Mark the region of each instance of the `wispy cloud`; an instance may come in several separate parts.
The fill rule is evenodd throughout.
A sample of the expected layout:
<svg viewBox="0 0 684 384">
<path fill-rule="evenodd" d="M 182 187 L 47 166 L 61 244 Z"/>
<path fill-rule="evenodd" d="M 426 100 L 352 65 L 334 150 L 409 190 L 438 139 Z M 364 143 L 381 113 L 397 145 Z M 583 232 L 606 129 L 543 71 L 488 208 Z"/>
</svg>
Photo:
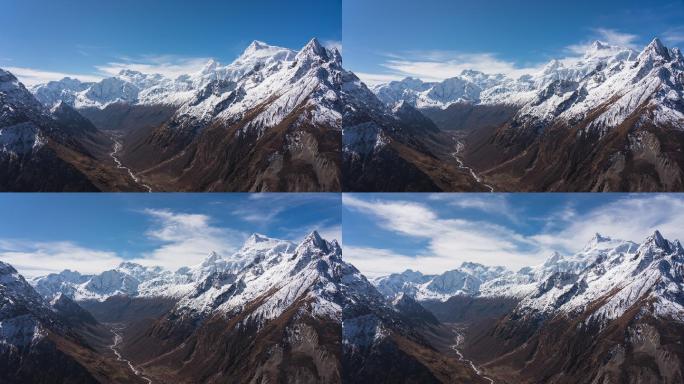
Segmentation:
<svg viewBox="0 0 684 384">
<path fill-rule="evenodd" d="M 375 199 L 361 199 L 348 195 L 343 198 L 344 207 L 372 216 L 380 227 L 402 236 L 408 236 L 429 241 L 427 247 L 417 257 L 421 260 L 417 265 L 424 260 L 430 260 L 429 264 L 423 264 L 422 271 L 432 273 L 452 269 L 466 261 L 475 261 L 489 265 L 507 265 L 513 269 L 532 264 L 540 257 L 539 252 L 545 251 L 534 247 L 535 243 L 511 229 L 485 221 L 471 221 L 460 218 L 442 217 L 427 204 L 417 202 Z M 392 268 L 403 269 L 406 265 L 395 263 Z"/>
<path fill-rule="evenodd" d="M 381 228 L 402 237 L 407 236 L 427 241 L 427 246 L 410 255 L 393 252 L 391 237 L 387 241 L 388 246 L 376 245 L 370 247 L 348 244 L 345 248 L 345 257 L 367 274 L 380 275 L 411 268 L 428 273 L 439 273 L 456 267 L 465 261 L 477 262 L 488 265 L 503 265 L 513 269 L 541 263 L 555 250 L 567 255 L 579 251 L 596 232 L 618 239 L 640 242 L 657 229 L 671 239 L 680 238 L 684 233 L 684 216 L 671 214 L 684 209 L 684 196 L 659 195 L 630 195 L 580 213 L 569 203 L 555 214 L 551 214 L 541 220 L 546 221 L 533 233 L 523 233 L 516 224 L 502 226 L 483 219 L 470 220 L 441 213 L 428 199 L 421 201 L 403 201 L 345 196 L 344 206 L 359 215 L 365 215 Z M 459 205 L 487 211 L 502 204 L 498 197 L 491 195 L 491 205 L 468 197 Z M 522 220 L 534 219 L 523 215 Z"/>
<path fill-rule="evenodd" d="M 490 214 L 503 216 L 513 222 L 519 222 L 519 214 L 509 200 L 508 195 L 502 194 L 485 195 L 481 194 L 440 194 L 431 194 L 431 199 L 435 200 L 446 201 L 452 206 L 461 208 L 481 211 Z"/>
<path fill-rule="evenodd" d="M 342 53 L 343 46 L 341 41 L 337 40 L 325 40 L 321 42 L 323 46 L 324 46 L 329 49 L 335 49 L 339 52 Z"/>
<path fill-rule="evenodd" d="M 571 54 L 577 56 L 582 56 L 590 47 L 593 42 L 598 40 L 605 44 L 618 47 L 635 49 L 639 48 L 636 42 L 639 38 L 639 36 L 634 34 L 624 33 L 613 29 L 603 28 L 597 28 L 592 30 L 592 34 L 589 39 L 579 43 L 570 45 L 565 49 Z"/>
<path fill-rule="evenodd" d="M 175 78 L 181 75 L 199 71 L 211 58 L 207 57 L 184 57 L 173 55 L 148 55 L 137 57 L 122 57 L 117 60 L 101 65 L 95 66 L 100 73 L 111 76 L 116 75 L 125 69 L 132 70 L 148 74 L 160 74 L 170 78 Z"/>
<path fill-rule="evenodd" d="M 513 62 L 500 59 L 496 54 L 487 52 L 481 53 L 465 53 L 430 51 L 432 52 L 416 52 L 405 59 L 391 59 L 382 64 L 393 73 L 403 76 L 417 77 L 427 81 L 438 81 L 459 75 L 463 70 L 474 70 L 492 74 L 503 74 L 515 78 L 538 71 L 541 68 L 537 66 L 529 67 L 520 66 Z"/>
<path fill-rule="evenodd" d="M 360 72 L 355 72 L 356 75 L 366 84 L 371 87 L 377 85 L 383 84 L 388 82 L 401 80 L 406 77 L 406 75 L 398 74 L 383 74 Z"/>
<path fill-rule="evenodd" d="M 67 77 L 78 79 L 85 82 L 97 81 L 101 80 L 103 76 L 88 74 L 80 74 L 60 72 L 48 71 L 38 69 L 23 67 L 10 66 L 3 68 L 13 74 L 23 83 L 29 86 L 60 80 Z"/>
<path fill-rule="evenodd" d="M 22 240 L 0 240 L 0 260 L 11 264 L 27 277 L 33 277 L 62 271 L 66 268 L 76 269 L 83 273 L 95 273 L 114 267 L 124 260 L 114 252 L 88 248 L 69 241 L 47 242 L 37 242 Z"/>
<path fill-rule="evenodd" d="M 213 225 L 209 216 L 201 214 L 179 213 L 168 210 L 148 209 L 143 212 L 153 220 L 153 227 L 147 232 L 147 236 L 154 241 L 159 241 L 162 245 L 132 261 L 145 265 L 159 265 L 170 269 L 174 269 L 199 263 L 212 251 L 225 255 L 229 255 L 239 247 L 247 234 Z"/>
<path fill-rule="evenodd" d="M 514 78 L 539 72 L 547 63 L 543 62 L 522 64 L 514 61 L 501 58 L 496 52 L 465 52 L 449 50 L 432 50 L 430 51 L 418 51 L 383 53 L 384 60 L 380 65 L 387 70 L 381 73 L 373 73 L 363 72 L 357 75 L 369 85 L 376 85 L 408 77 L 415 77 L 427 81 L 439 81 L 459 75 L 464 70 L 474 70 L 489 74 L 501 74 Z M 558 59 L 567 62 L 574 62 L 585 53 L 593 41 L 599 40 L 610 45 L 636 49 L 639 36 L 607 28 L 596 28 L 591 31 L 589 38 L 577 43 L 565 47 L 564 52 Z M 676 38 L 680 36 L 673 30 L 672 36 Z"/>
</svg>

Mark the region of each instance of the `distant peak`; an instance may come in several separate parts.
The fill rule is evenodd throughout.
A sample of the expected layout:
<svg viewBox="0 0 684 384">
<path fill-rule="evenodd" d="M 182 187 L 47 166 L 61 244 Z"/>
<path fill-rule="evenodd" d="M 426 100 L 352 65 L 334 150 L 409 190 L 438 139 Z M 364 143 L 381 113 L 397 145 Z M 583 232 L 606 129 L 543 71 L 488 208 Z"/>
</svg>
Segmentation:
<svg viewBox="0 0 684 384">
<path fill-rule="evenodd" d="M 143 73 L 138 71 L 136 71 L 129 69 L 123 69 L 119 71 L 118 75 L 121 76 L 138 76 L 143 75 Z"/>
<path fill-rule="evenodd" d="M 126 261 L 119 263 L 118 269 L 130 269 L 145 268 L 141 265 L 133 262 Z"/>
<path fill-rule="evenodd" d="M 604 236 L 601 234 L 597 232 L 598 233 L 595 233 L 592 239 L 593 240 L 596 242 L 603 242 L 610 241 L 611 239 L 610 237 Z"/>
<path fill-rule="evenodd" d="M 247 48 L 247 50 L 252 50 L 254 51 L 267 48 L 270 46 L 268 44 L 262 41 L 258 40 L 253 40 L 249 45 Z"/>
<path fill-rule="evenodd" d="M 202 68 L 202 72 L 206 72 L 211 71 L 215 69 L 219 66 L 219 64 L 215 59 L 211 58 L 206 62 Z"/>
<path fill-rule="evenodd" d="M 590 47 L 595 50 L 605 49 L 610 48 L 610 46 L 598 40 L 595 40 L 591 45 Z"/>
<path fill-rule="evenodd" d="M 254 244 L 268 241 L 270 238 L 264 235 L 257 233 L 252 233 L 254 234 L 250 235 L 246 242 L 252 244 Z"/>
</svg>

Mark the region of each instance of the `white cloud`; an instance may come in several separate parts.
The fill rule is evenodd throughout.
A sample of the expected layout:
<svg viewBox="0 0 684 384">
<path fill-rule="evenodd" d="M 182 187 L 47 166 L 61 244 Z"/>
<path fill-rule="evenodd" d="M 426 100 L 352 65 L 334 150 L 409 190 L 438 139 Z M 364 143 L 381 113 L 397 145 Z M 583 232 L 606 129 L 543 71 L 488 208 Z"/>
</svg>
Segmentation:
<svg viewBox="0 0 684 384">
<path fill-rule="evenodd" d="M 197 72 L 211 59 L 207 57 L 181 57 L 173 55 L 150 55 L 135 58 L 123 57 L 120 60 L 101 65 L 96 66 L 97 70 L 102 73 L 109 76 L 117 75 L 120 71 L 125 69 L 132 70 L 148 74 L 160 74 L 170 78 L 175 78 L 181 75 Z"/>
<path fill-rule="evenodd" d="M 371 87 L 377 85 L 387 83 L 393 81 L 397 81 L 401 80 L 407 76 L 399 74 L 378 74 L 362 72 L 354 72 L 364 83 Z"/>
<path fill-rule="evenodd" d="M 447 201 L 451 206 L 467 209 L 477 210 L 491 214 L 503 216 L 511 221 L 515 222 L 519 221 L 518 213 L 508 200 L 508 195 L 502 194 L 443 194 L 442 193 L 430 195 L 433 200 Z"/>
<path fill-rule="evenodd" d="M 581 213 L 569 204 L 555 213 L 548 216 L 537 233 L 526 235 L 520 232 L 514 227 L 504 227 L 481 220 L 465 220 L 455 217 L 444 217 L 427 204 L 431 199 L 427 199 L 423 202 L 374 199 L 360 199 L 350 195 L 344 197 L 344 206 L 361 214 L 371 216 L 378 226 L 399 236 L 407 236 L 427 241 L 427 245 L 414 255 L 401 255 L 387 249 L 353 246 L 348 245 L 344 250 L 345 258 L 355 264 L 362 272 L 377 275 L 403 271 L 408 268 L 428 273 L 439 273 L 456 267 L 466 260 L 487 265 L 503 265 L 513 269 L 541 263 L 555 250 L 563 254 L 571 254 L 580 250 L 597 232 L 614 238 L 641 242 L 656 230 L 660 230 L 670 240 L 679 239 L 684 233 L 684 216 L 672 213 L 684 210 L 684 197 L 664 194 L 652 195 L 628 195 L 615 201 Z M 494 201 L 489 205 L 483 204 L 473 197 L 466 197 L 461 205 L 487 211 L 501 204 L 497 195 L 486 195 Z M 535 218 L 521 217 L 522 221 Z M 458 197 L 454 196 L 452 201 L 457 201 Z"/>
<path fill-rule="evenodd" d="M 596 233 L 619 239 L 641 242 L 656 230 L 660 230 L 664 236 L 671 240 L 683 238 L 684 232 L 684 216 L 675 213 L 684 210 L 684 199 L 681 195 L 655 194 L 653 195 L 626 195 L 618 200 L 591 210 L 583 215 L 575 212 L 569 214 L 564 218 L 557 217 L 553 219 L 553 230 L 545 231 L 537 235 L 531 236 L 533 240 L 542 246 L 568 253 L 575 252 L 580 248 Z"/>
<path fill-rule="evenodd" d="M 393 73 L 405 76 L 417 77 L 427 81 L 439 81 L 459 75 L 464 70 L 474 70 L 492 74 L 503 74 L 513 78 L 539 71 L 540 66 L 526 67 L 520 66 L 513 62 L 500 59 L 494 53 L 454 53 L 446 52 L 428 52 L 411 59 L 391 59 L 382 64 Z"/>
<path fill-rule="evenodd" d="M 482 221 L 470 221 L 457 218 L 442 218 L 431 208 L 425 204 L 408 201 L 392 201 L 376 199 L 369 201 L 347 195 L 342 199 L 346 207 L 375 217 L 380 227 L 398 234 L 428 241 L 426 249 L 416 256 L 421 264 L 423 259 L 431 261 L 430 268 L 443 271 L 455 268 L 463 262 L 473 261 L 488 265 L 504 265 L 515 269 L 532 264 L 541 258 L 540 252 L 546 251 L 534 247 L 535 243 L 512 230 L 498 225 Z M 398 272 L 406 268 L 400 263 L 396 263 L 392 266 Z"/>
<path fill-rule="evenodd" d="M 490 74 L 503 74 L 512 78 L 517 78 L 523 75 L 533 74 L 539 72 L 545 64 L 544 62 L 533 64 L 522 65 L 516 62 L 500 58 L 496 53 L 488 52 L 463 52 L 444 50 L 434 50 L 430 51 L 416 51 L 400 53 L 385 53 L 386 60 L 380 64 L 388 70 L 383 73 L 356 73 L 359 77 L 370 85 L 376 85 L 402 79 L 406 77 L 415 77 L 427 81 L 439 81 L 459 75 L 464 70 L 474 70 Z M 558 59 L 562 61 L 571 63 L 581 57 L 595 39 L 611 45 L 636 49 L 639 36 L 606 28 L 597 28 L 592 30 L 591 39 L 566 47 L 565 51 L 571 56 Z M 678 38 L 679 34 L 673 33 L 673 37 Z"/>
<path fill-rule="evenodd" d="M 384 276 L 392 273 L 409 269 L 421 271 L 425 273 L 441 273 L 445 271 L 444 266 L 449 264 L 453 270 L 456 266 L 451 263 L 454 261 L 447 258 L 435 256 L 409 256 L 395 253 L 388 250 L 369 247 L 365 247 L 345 246 L 343 250 L 344 259 L 356 267 L 369 278 Z"/>
<path fill-rule="evenodd" d="M 148 238 L 163 243 L 151 252 L 146 253 L 132 261 L 145 265 L 158 265 L 173 270 L 185 266 L 193 265 L 202 261 L 210 252 L 214 251 L 223 255 L 229 255 L 237 249 L 245 238 L 245 234 L 233 230 L 212 225 L 210 217 L 205 215 L 199 214 L 176 213 L 169 210 L 160 210 L 148 209 L 143 212 L 153 219 L 154 227 L 147 232 Z"/>
<path fill-rule="evenodd" d="M 575 56 L 582 56 L 590 47 L 593 42 L 597 40 L 609 45 L 624 48 L 638 49 L 639 47 L 636 42 L 640 36 L 627 33 L 623 33 L 613 29 L 602 28 L 598 28 L 593 30 L 591 38 L 580 43 L 570 45 L 565 49 Z"/>
<path fill-rule="evenodd" d="M 15 75 L 23 84 L 29 86 L 60 80 L 66 77 L 74 78 L 86 82 L 92 82 L 101 80 L 103 76 L 78 74 L 60 72 L 46 71 L 32 68 L 20 67 L 5 67 L 4 69 Z"/>
<path fill-rule="evenodd" d="M 343 46 L 341 41 L 335 40 L 324 40 L 322 43 L 323 46 L 329 49 L 335 49 L 339 52 L 342 53 Z"/>
<path fill-rule="evenodd" d="M 17 240 L 0 240 L 0 260 L 10 264 L 27 277 L 32 277 L 59 272 L 67 268 L 75 269 L 83 273 L 95 273 L 114 267 L 124 260 L 114 252 L 105 251 L 88 248 L 68 241 L 54 242 L 37 242 Z"/>
</svg>

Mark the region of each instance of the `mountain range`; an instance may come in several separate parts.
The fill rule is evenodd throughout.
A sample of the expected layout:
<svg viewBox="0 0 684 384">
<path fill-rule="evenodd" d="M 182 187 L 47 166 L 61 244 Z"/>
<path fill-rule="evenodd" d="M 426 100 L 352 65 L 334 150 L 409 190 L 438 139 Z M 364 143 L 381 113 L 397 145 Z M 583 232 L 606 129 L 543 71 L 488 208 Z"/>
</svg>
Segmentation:
<svg viewBox="0 0 684 384">
<path fill-rule="evenodd" d="M 347 190 L 410 191 L 679 191 L 684 185 L 684 159 L 681 154 L 684 122 L 684 57 L 678 48 L 667 49 L 657 38 L 641 51 L 594 42 L 580 58 L 552 60 L 536 73 L 515 78 L 509 76 L 466 70 L 459 75 L 440 82 L 426 82 L 413 78 L 382 84 L 363 94 L 367 108 L 365 118 L 344 122 L 343 156 Z"/>
<path fill-rule="evenodd" d="M 341 189 L 340 172 L 341 121 L 340 89 L 342 72 L 340 52 L 324 48 L 316 38 L 298 51 L 272 46 L 255 40 L 235 61 L 225 66 L 211 60 L 198 72 L 172 78 L 126 70 L 97 82 L 83 82 L 70 78 L 37 85 L 27 90 L 10 72 L 0 72 L 0 143 L 3 147 L 1 161 L 9 163 L 7 174 L 0 175 L 0 189 L 6 190 L 203 191 L 337 191 Z M 53 170 L 52 184 L 39 178 L 27 180 L 25 174 Z M 80 139 L 87 130 L 87 139 Z"/>
<path fill-rule="evenodd" d="M 224 382 L 227 377 L 242 382 L 486 382 L 650 382 L 679 383 L 684 376 L 681 336 L 684 330 L 684 250 L 679 242 L 668 241 L 657 231 L 639 244 L 596 235 L 580 252 L 572 255 L 553 254 L 542 264 L 514 271 L 470 262 L 443 274 L 427 275 L 412 270 L 370 280 L 342 257 L 342 249 L 336 241 L 326 241 L 314 231 L 298 243 L 254 234 L 230 257 L 211 253 L 202 263 L 173 271 L 126 262 L 111 270 L 87 275 L 69 270 L 26 280 L 7 264 L 0 267 L 0 332 L 2 361 L 11 362 L 0 367 L 2 382 L 40 382 L 49 371 L 52 379 L 73 382 Z"/>
</svg>

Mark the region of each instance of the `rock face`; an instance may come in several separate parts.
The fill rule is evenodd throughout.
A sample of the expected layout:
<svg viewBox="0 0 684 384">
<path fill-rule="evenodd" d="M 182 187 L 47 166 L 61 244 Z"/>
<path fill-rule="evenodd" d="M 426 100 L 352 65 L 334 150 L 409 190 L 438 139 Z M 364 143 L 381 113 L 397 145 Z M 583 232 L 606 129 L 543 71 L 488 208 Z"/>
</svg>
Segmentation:
<svg viewBox="0 0 684 384">
<path fill-rule="evenodd" d="M 255 41 L 232 63 L 224 66 L 212 60 L 198 72 L 180 76 L 174 79 L 124 69 L 119 75 L 94 83 L 81 83 L 70 78 L 37 86 L 31 89 L 41 102 L 49 106 L 64 103 L 76 108 L 103 130 L 116 130 L 122 137 L 121 160 L 155 190 L 192 191 L 340 191 L 341 114 L 340 93 L 342 68 L 341 57 L 337 51 L 324 48 L 317 39 L 313 39 L 298 52 Z"/>
<path fill-rule="evenodd" d="M 679 242 L 668 241 L 657 231 L 639 244 L 596 234 L 582 250 L 572 255 L 553 254 L 542 264 L 515 271 L 468 262 L 442 274 L 430 275 L 409 271 L 368 281 L 355 267 L 343 261 L 341 247 L 313 232 L 298 243 L 253 234 L 236 253 L 228 257 L 212 253 L 200 264 L 173 272 L 129 263 L 93 276 L 67 271 L 30 281 L 50 301 L 51 305 L 8 265 L 3 266 L 0 282 L 3 299 L 0 329 L 4 342 L 19 350 L 52 341 L 66 363 L 67 375 L 82 369 L 96 379 L 110 374 L 148 378 L 163 382 L 223 382 L 227 376 L 245 381 L 322 382 L 489 382 L 489 378 L 505 382 L 631 382 L 681 382 L 683 373 L 681 339 L 684 329 L 684 249 Z M 119 352 L 124 360 L 111 358 L 111 335 L 99 322 L 115 323 Z M 83 348 L 100 352 L 100 364 L 110 371 L 93 373 L 90 357 Z"/>
<path fill-rule="evenodd" d="M 595 42 L 582 57 L 571 62 L 553 60 L 537 73 L 516 79 L 467 72 L 441 83 L 427 83 L 413 79 L 381 85 L 373 90 L 389 106 L 405 101 L 421 109 L 444 130 L 455 130 L 465 146 L 458 156 L 483 179 L 498 190 L 521 191 L 679 191 L 684 185 L 684 159 L 681 155 L 684 135 L 684 60 L 679 49 L 669 49 L 656 39 L 640 52 Z"/>
<path fill-rule="evenodd" d="M 131 382 L 136 383 L 140 380 L 124 366 L 110 358 L 103 350 L 98 351 L 97 336 L 91 333 L 101 331 L 92 317 L 74 303 L 63 297 L 58 298 L 51 307 L 28 283 L 14 268 L 7 264 L 0 262 L 0 379 L 3 383 L 52 382 L 97 383 L 101 382 L 122 383 Z M 86 327 L 91 331 L 87 337 L 79 332 Z"/>
<path fill-rule="evenodd" d="M 59 103 L 49 110 L 38 102 L 32 94 L 10 73 L 0 69 L 0 191 L 65 191 L 138 190 L 137 185 L 124 173 L 115 167 L 109 153 L 112 142 L 106 135 L 97 131 L 93 125 L 65 103 Z"/>
<path fill-rule="evenodd" d="M 343 97 L 344 110 L 343 121 L 342 171 L 345 191 L 430 191 L 453 190 L 487 190 L 468 171 L 460 167 L 453 155 L 457 143 L 451 136 L 444 134 L 428 119 L 407 102 L 402 102 L 391 108 L 382 103 L 353 73 L 348 72 L 344 74 Z"/>
</svg>

